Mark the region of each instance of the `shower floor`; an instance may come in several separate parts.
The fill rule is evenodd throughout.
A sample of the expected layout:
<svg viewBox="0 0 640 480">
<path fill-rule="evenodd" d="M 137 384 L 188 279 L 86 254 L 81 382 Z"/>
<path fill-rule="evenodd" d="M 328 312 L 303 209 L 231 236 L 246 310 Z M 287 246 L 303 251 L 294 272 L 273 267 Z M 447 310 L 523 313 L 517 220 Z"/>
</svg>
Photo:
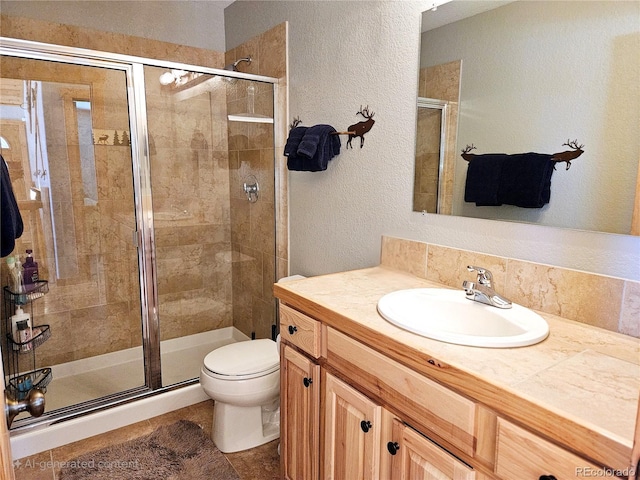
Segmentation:
<svg viewBox="0 0 640 480">
<path fill-rule="evenodd" d="M 138 347 L 53 366 L 53 379 L 47 388 L 46 397 L 46 411 L 50 412 L 57 409 L 106 396 L 144 385 L 144 377 L 142 347 Z M 205 356 L 214 349 L 235 342 L 250 339 L 233 326 L 221 329 L 182 337 L 161 342 L 162 377 L 163 387 L 198 377 Z"/>
</svg>

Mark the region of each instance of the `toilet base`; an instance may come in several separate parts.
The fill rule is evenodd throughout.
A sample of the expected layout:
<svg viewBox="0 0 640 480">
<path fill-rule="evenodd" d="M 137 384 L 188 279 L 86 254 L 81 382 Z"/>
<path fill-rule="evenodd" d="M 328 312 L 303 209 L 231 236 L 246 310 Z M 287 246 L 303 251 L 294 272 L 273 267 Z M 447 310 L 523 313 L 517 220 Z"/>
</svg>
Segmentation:
<svg viewBox="0 0 640 480">
<path fill-rule="evenodd" d="M 279 422 L 263 422 L 263 406 L 244 407 L 215 401 L 214 407 L 212 439 L 217 448 L 223 453 L 232 453 L 253 448 L 279 438 L 280 434 Z"/>
</svg>

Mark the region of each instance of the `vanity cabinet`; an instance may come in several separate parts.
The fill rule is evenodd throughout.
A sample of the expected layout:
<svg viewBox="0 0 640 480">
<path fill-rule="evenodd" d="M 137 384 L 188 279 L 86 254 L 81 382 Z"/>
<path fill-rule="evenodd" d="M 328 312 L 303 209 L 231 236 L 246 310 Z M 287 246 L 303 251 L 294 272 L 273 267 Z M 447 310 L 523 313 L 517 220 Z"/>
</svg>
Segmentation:
<svg viewBox="0 0 640 480">
<path fill-rule="evenodd" d="M 393 352 L 382 354 L 383 342 L 375 342 L 377 350 L 367 345 L 367 333 L 355 336 L 343 317 L 320 321 L 282 303 L 280 307 L 281 315 L 281 447 L 283 477 L 290 480 L 405 480 L 419 479 L 442 480 L 505 480 L 578 479 L 604 472 L 602 468 L 500 415 L 499 405 L 481 404 L 393 358 Z"/>
<path fill-rule="evenodd" d="M 469 452 L 473 451 L 474 404 L 434 382 L 387 358 L 333 329 L 324 327 L 320 322 L 282 303 L 280 307 L 281 361 L 281 451 L 283 478 L 291 480 L 350 479 L 387 480 L 391 478 L 415 478 L 416 472 L 422 472 L 418 478 L 455 478 L 461 480 L 476 480 L 474 471 L 449 453 L 403 423 L 401 412 L 411 410 L 420 404 L 418 417 L 428 419 L 425 423 Z M 362 373 L 371 371 L 372 364 L 381 383 L 389 383 L 383 391 L 377 391 L 377 398 L 394 400 L 399 414 L 386 409 L 363 392 L 371 388 L 370 383 L 377 381 L 365 378 Z M 460 425 L 470 436 L 459 434 Z M 355 379 L 347 384 L 344 378 Z"/>
<path fill-rule="evenodd" d="M 539 437 L 528 431 L 511 423 L 503 418 L 497 418 L 497 440 L 496 473 L 500 479 L 509 480 L 516 478 L 523 480 L 538 480 L 545 477 L 554 477 L 559 480 L 579 479 L 603 474 L 603 469 L 560 447 Z"/>
</svg>

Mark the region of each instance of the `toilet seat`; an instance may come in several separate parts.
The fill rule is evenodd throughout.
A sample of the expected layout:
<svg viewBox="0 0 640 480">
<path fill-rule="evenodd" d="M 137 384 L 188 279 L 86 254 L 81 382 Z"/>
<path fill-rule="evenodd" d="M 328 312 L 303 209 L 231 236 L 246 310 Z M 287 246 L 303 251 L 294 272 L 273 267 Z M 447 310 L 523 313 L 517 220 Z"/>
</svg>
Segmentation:
<svg viewBox="0 0 640 480">
<path fill-rule="evenodd" d="M 215 349 L 204 358 L 204 368 L 210 377 L 226 380 L 244 380 L 264 376 L 279 370 L 279 355 L 276 343 L 269 339 L 261 339 L 257 340 L 244 341 L 231 344 Z"/>
</svg>

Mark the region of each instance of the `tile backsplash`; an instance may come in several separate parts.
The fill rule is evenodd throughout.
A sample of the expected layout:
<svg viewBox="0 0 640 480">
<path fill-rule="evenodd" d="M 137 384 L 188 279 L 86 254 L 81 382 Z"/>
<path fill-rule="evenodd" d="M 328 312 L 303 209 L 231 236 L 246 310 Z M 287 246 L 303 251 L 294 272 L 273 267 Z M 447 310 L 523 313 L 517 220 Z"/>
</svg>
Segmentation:
<svg viewBox="0 0 640 480">
<path fill-rule="evenodd" d="M 492 272 L 496 290 L 515 302 L 533 309 L 631 336 L 640 337 L 640 282 L 633 281 L 515 259 L 490 255 L 412 240 L 382 236 L 381 265 L 403 271 L 424 279 L 452 287 L 461 287 L 463 280 L 474 280 L 474 274 L 467 271 L 467 265 L 474 265 L 486 268 Z"/>
</svg>

